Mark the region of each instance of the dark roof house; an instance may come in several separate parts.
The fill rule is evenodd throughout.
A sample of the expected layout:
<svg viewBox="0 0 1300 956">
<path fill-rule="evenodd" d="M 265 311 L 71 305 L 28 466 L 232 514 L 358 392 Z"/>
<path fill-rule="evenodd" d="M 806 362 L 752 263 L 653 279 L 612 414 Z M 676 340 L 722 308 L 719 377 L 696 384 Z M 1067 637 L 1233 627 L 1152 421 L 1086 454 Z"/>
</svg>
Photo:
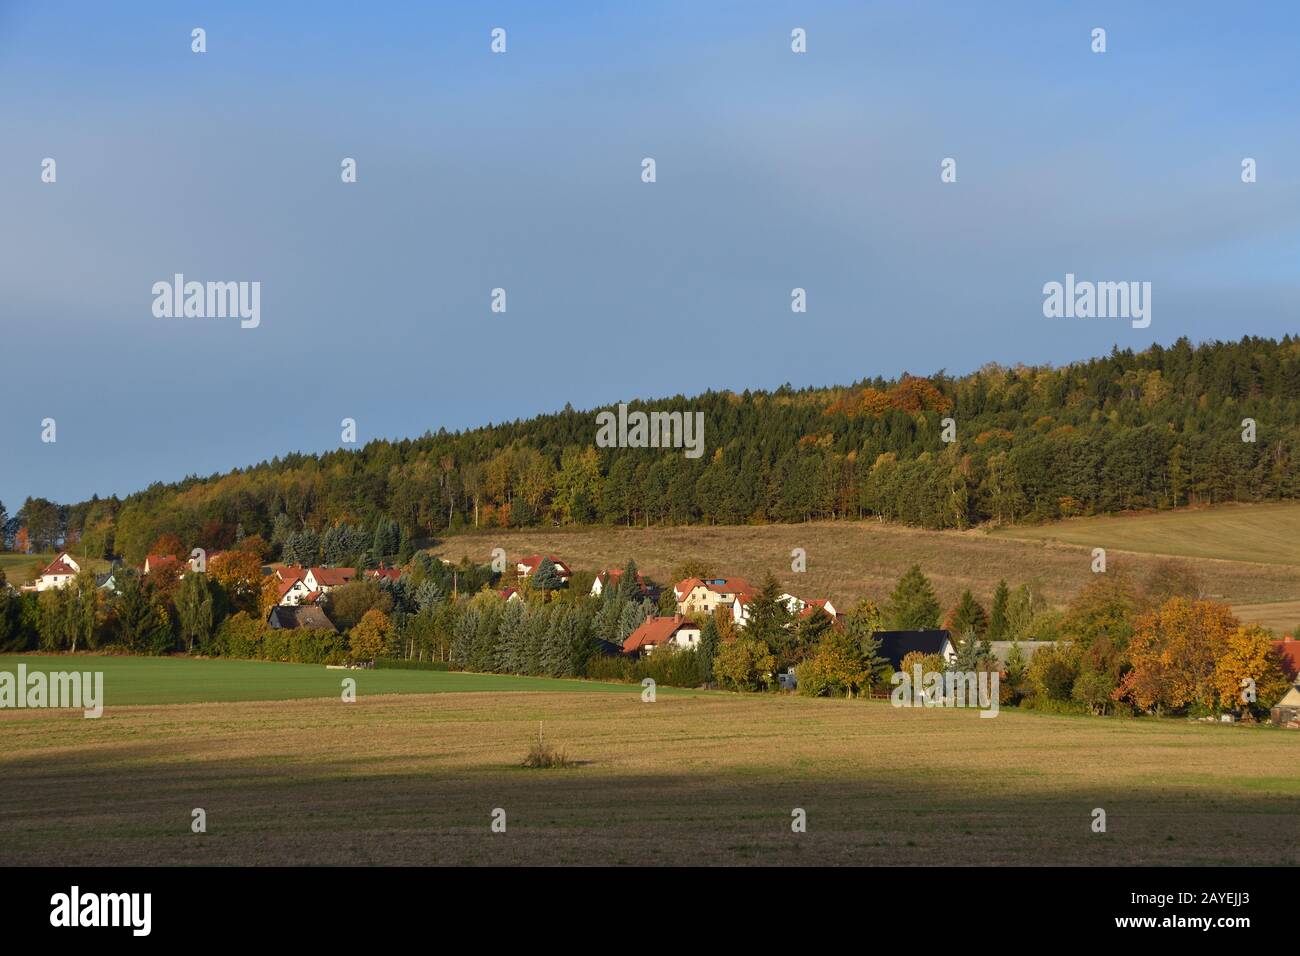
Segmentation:
<svg viewBox="0 0 1300 956">
<path fill-rule="evenodd" d="M 320 607 L 312 605 L 289 606 L 277 605 L 271 609 L 268 619 L 269 626 L 274 629 L 299 629 L 322 630 L 337 633 L 336 628 Z"/>
<path fill-rule="evenodd" d="M 924 654 L 942 654 L 946 659 L 955 656 L 955 649 L 947 630 L 935 630 L 933 631 L 888 631 L 876 632 L 874 636 L 880 641 L 879 655 L 887 659 L 896 671 L 901 667 L 902 660 L 908 653 L 917 652 Z"/>
</svg>

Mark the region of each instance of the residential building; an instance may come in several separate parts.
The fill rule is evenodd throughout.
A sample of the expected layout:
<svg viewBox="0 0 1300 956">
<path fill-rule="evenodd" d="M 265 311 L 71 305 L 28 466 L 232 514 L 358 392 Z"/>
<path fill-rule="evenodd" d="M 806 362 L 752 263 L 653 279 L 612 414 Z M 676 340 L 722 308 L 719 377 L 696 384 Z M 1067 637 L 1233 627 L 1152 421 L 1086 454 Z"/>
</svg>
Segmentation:
<svg viewBox="0 0 1300 956">
<path fill-rule="evenodd" d="M 336 633 L 337 629 L 321 608 L 314 606 L 274 606 L 270 611 L 267 624 L 274 629 L 299 629 L 322 630 Z"/>
<path fill-rule="evenodd" d="M 624 569 L 614 568 L 600 571 L 594 579 L 590 593 L 593 596 L 600 596 L 606 587 L 611 585 L 617 588 L 624 573 Z M 637 571 L 636 580 L 643 594 L 646 590 L 646 583 L 643 575 Z"/>
<path fill-rule="evenodd" d="M 738 597 L 742 596 L 749 597 L 757 590 L 743 578 L 689 578 L 677 583 L 674 587 L 678 614 L 711 614 L 720 606 L 733 607 Z"/>
<path fill-rule="evenodd" d="M 671 644 L 681 648 L 697 646 L 701 633 L 699 626 L 680 614 L 670 617 L 650 617 L 628 636 L 623 645 L 624 653 L 638 656 L 651 654 L 655 648 Z"/>
<path fill-rule="evenodd" d="M 32 584 L 24 586 L 21 590 L 40 592 L 52 589 L 60 588 L 70 583 L 81 570 L 81 565 L 68 553 L 62 552 L 49 564 L 42 571 Z"/>
<path fill-rule="evenodd" d="M 947 630 L 934 630 L 932 631 L 888 631 L 876 632 L 874 637 L 880 641 L 879 655 L 889 661 L 896 672 L 900 669 L 902 660 L 908 653 L 917 652 L 924 654 L 941 654 L 946 661 L 956 660 L 956 649 Z"/>
<path fill-rule="evenodd" d="M 557 573 L 562 580 L 567 582 L 573 573 L 566 563 L 551 555 L 531 555 L 520 558 L 516 566 L 516 572 L 519 577 L 527 577 L 535 573 L 544 560 L 549 559 L 556 569 Z"/>
<path fill-rule="evenodd" d="M 355 578 L 357 573 L 355 568 L 344 568 L 312 567 L 305 574 L 303 580 L 309 592 L 327 593 L 331 590 L 349 583 Z"/>
</svg>

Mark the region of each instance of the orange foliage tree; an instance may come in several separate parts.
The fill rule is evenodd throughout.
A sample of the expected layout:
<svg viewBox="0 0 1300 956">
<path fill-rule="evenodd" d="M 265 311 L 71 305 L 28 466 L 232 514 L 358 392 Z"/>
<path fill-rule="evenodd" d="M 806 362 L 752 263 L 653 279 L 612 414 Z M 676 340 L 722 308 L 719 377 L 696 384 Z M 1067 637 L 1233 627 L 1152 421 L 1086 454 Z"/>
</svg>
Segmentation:
<svg viewBox="0 0 1300 956">
<path fill-rule="evenodd" d="M 263 582 L 262 566 L 259 557 L 250 551 L 235 550 L 223 552 L 215 556 L 208 562 L 207 570 L 220 584 L 236 605 L 241 609 L 251 610 L 257 606 Z"/>
<path fill-rule="evenodd" d="M 1115 692 L 1116 699 L 1127 698 L 1144 711 L 1155 713 L 1192 706 L 1212 711 L 1219 704 L 1220 696 L 1215 674 L 1218 661 L 1227 651 L 1230 637 L 1239 626 L 1228 605 L 1210 601 L 1195 601 L 1177 597 L 1169 600 L 1158 609 L 1141 616 L 1128 647 L 1128 655 L 1132 668 Z"/>
</svg>

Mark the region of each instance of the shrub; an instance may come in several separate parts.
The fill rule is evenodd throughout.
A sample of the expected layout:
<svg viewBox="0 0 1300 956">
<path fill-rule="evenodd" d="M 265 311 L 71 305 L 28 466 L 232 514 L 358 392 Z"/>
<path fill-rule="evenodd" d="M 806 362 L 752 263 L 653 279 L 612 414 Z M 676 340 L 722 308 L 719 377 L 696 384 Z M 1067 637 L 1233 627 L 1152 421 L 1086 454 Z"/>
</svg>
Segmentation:
<svg viewBox="0 0 1300 956">
<path fill-rule="evenodd" d="M 544 740 L 540 724 L 539 732 L 523 762 L 523 767 L 539 769 L 570 767 L 571 763 L 564 752 L 555 748 Z"/>
<path fill-rule="evenodd" d="M 598 654 L 592 656 L 587 663 L 585 677 L 595 680 L 622 682 L 632 682 L 636 680 L 635 674 L 636 662 L 627 656 Z"/>
</svg>

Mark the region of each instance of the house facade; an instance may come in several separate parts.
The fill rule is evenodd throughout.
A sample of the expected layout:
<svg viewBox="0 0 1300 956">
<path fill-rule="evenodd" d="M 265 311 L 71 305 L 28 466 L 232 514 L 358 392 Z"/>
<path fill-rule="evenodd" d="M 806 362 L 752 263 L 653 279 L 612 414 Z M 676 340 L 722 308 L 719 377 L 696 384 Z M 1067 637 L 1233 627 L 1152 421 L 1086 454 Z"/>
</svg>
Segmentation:
<svg viewBox="0 0 1300 956">
<path fill-rule="evenodd" d="M 751 596 L 756 590 L 743 578 L 690 578 L 679 582 L 674 587 L 678 614 L 711 614 L 720 606 L 734 607 L 737 598 Z"/>
<path fill-rule="evenodd" d="M 788 593 L 782 593 L 777 600 L 784 604 L 793 618 L 800 618 L 809 616 L 819 609 L 825 612 L 835 622 L 838 617 L 837 611 L 828 599 L 805 600 Z M 733 619 L 738 627 L 746 627 L 749 621 L 750 609 L 754 595 L 752 591 L 738 595 L 732 605 Z"/>
<path fill-rule="evenodd" d="M 658 647 L 673 645 L 679 648 L 697 647 L 701 633 L 699 626 L 680 614 L 670 617 L 650 617 L 628 636 L 623 645 L 623 653 L 635 656 L 649 655 Z"/>
<path fill-rule="evenodd" d="M 311 567 L 304 576 L 303 580 L 308 592 L 316 592 L 323 594 L 351 582 L 356 576 L 356 568 L 341 568 Z"/>
<path fill-rule="evenodd" d="M 70 554 L 63 552 L 58 555 L 41 573 L 32 584 L 24 586 L 21 590 L 40 592 L 65 586 L 72 581 L 81 570 L 81 566 Z"/>
</svg>

